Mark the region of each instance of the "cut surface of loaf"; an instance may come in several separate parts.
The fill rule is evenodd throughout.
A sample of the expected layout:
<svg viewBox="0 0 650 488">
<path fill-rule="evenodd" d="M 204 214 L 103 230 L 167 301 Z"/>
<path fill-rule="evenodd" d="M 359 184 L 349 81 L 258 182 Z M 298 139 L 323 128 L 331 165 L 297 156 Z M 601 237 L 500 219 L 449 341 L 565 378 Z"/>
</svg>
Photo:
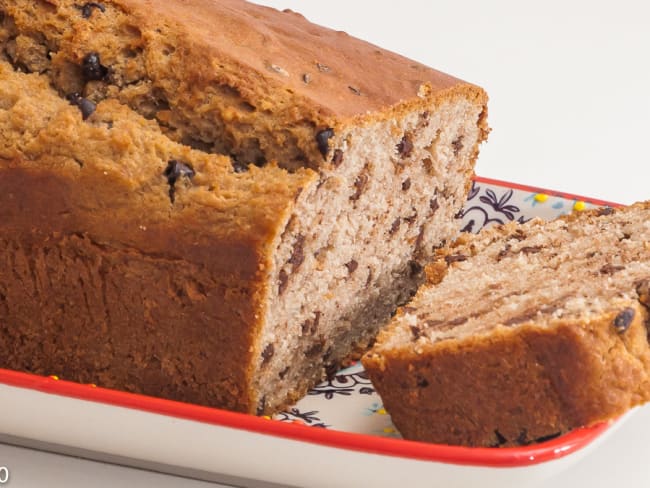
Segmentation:
<svg viewBox="0 0 650 488">
<path fill-rule="evenodd" d="M 650 301 L 650 203 L 642 203 L 623 209 L 603 208 L 546 222 L 535 220 L 522 225 L 513 223 L 460 237 L 454 245 L 442 249 L 427 269 L 428 282 L 380 334 L 372 350 L 362 360 L 397 428 L 406 438 L 441 443 L 481 446 L 496 446 L 526 444 L 566 432 L 570 429 L 616 418 L 630 408 L 650 400 L 650 354 L 648 325 Z"/>
<path fill-rule="evenodd" d="M 422 279 L 421 265 L 441 243 L 454 239 L 458 230 L 456 215 L 464 201 L 481 141 L 486 137 L 486 94 L 479 88 L 343 34 L 315 26 L 293 12 L 281 12 L 236 0 L 111 1 L 82 3 L 66 0 L 0 0 L 0 360 L 4 367 L 252 413 L 269 413 L 299 398 L 308 388 L 365 347 L 399 302 L 406 300 Z"/>
</svg>

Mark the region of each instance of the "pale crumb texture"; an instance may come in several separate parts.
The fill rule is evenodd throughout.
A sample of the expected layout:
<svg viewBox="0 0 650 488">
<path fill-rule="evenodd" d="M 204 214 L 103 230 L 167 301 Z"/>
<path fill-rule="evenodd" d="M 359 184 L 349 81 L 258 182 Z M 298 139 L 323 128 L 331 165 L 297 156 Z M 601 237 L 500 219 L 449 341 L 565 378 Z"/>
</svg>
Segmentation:
<svg viewBox="0 0 650 488">
<path fill-rule="evenodd" d="M 270 414 L 300 398 L 309 388 L 367 350 L 379 329 L 424 280 L 423 266 L 438 247 L 458 236 L 459 220 L 455 218 L 465 201 L 480 143 L 487 137 L 487 97 L 482 89 L 341 33 L 310 24 L 298 14 L 273 10 L 238 0 L 111 0 L 87 3 L 70 0 L 0 0 L 0 246 L 7 251 L 0 254 L 0 366 L 113 388 L 256 414 Z"/>
<path fill-rule="evenodd" d="M 396 425 L 405 438 L 441 443 L 481 446 L 524 445 L 558 435 L 574 428 L 609 420 L 650 399 L 650 354 L 648 324 L 650 301 L 650 202 L 620 209 L 605 208 L 575 214 L 550 222 L 535 220 L 523 225 L 512 223 L 460 238 L 451 246 L 439 250 L 435 259 L 427 268 L 429 283 L 421 288 L 411 302 L 399 310 L 389 326 L 381 332 L 372 350 L 362 360 Z"/>
</svg>

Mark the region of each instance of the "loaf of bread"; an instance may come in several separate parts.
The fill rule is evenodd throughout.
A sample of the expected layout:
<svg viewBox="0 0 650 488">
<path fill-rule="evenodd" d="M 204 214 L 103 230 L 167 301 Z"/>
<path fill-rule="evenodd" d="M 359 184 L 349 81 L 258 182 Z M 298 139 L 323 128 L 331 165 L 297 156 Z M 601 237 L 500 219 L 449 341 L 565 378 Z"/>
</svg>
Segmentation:
<svg viewBox="0 0 650 488">
<path fill-rule="evenodd" d="M 252 413 L 270 413 L 302 396 L 309 387 L 366 347 L 399 303 L 407 299 L 422 279 L 422 263 L 443 243 L 457 236 L 459 220 L 454 218 L 465 200 L 480 142 L 486 137 L 486 94 L 479 88 L 341 33 L 315 26 L 293 11 L 280 12 L 237 0 L 110 0 L 84 3 L 74 0 L 0 0 L 0 367 L 60 376 L 66 379 Z"/>
<path fill-rule="evenodd" d="M 436 259 L 427 267 L 428 284 L 422 287 L 411 302 L 399 310 L 389 327 L 381 332 L 373 349 L 362 360 L 397 428 L 406 438 L 442 443 L 476 446 L 496 446 L 525 444 L 618 416 L 630 408 L 650 400 L 649 310 L 650 304 L 650 202 L 618 210 L 607 207 L 546 222 L 535 220 L 523 225 L 513 223 L 464 236 L 438 252 Z"/>
</svg>

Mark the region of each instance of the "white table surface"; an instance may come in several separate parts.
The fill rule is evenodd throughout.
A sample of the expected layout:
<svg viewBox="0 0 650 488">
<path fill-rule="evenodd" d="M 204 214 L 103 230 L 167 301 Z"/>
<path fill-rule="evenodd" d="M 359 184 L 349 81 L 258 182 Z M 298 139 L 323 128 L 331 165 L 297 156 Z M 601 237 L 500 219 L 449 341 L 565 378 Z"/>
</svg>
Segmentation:
<svg viewBox="0 0 650 488">
<path fill-rule="evenodd" d="M 485 87 L 490 95 L 489 121 L 493 131 L 479 158 L 476 171 L 480 175 L 624 203 L 650 198 L 650 6 L 643 0 L 591 1 L 546 0 L 542 2 L 492 1 L 369 1 L 334 0 L 322 1 L 261 0 L 257 2 L 302 12 L 311 20 L 350 33 Z M 111 487 L 115 486 L 208 488 L 218 485 L 0 444 L 0 466 L 8 467 L 11 477 L 8 487 Z M 640 410 L 598 449 L 547 485 L 559 488 L 581 486 L 610 488 L 614 486 L 650 486 L 650 406 Z"/>
</svg>

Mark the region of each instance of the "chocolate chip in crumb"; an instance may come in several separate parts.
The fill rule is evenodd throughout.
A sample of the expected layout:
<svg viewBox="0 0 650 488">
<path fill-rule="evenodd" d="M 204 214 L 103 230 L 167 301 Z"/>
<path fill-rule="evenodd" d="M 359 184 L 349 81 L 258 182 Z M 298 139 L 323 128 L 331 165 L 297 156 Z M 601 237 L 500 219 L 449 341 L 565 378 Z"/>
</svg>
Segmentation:
<svg viewBox="0 0 650 488">
<path fill-rule="evenodd" d="M 606 264 L 599 269 L 600 273 L 606 275 L 611 275 L 618 271 L 624 270 L 625 266 L 618 265 Z"/>
<path fill-rule="evenodd" d="M 266 408 L 266 396 L 264 395 L 258 402 L 256 413 L 258 416 L 261 415 L 265 412 Z"/>
<path fill-rule="evenodd" d="M 418 216 L 417 211 L 415 211 L 412 215 L 405 217 L 402 219 L 406 222 L 410 225 L 411 225 L 416 221 Z"/>
<path fill-rule="evenodd" d="M 447 325 L 452 326 L 456 326 L 461 325 L 465 323 L 469 320 L 469 317 L 465 316 L 461 317 L 459 317 L 450 321 L 447 322 Z"/>
<path fill-rule="evenodd" d="M 429 206 L 432 213 L 431 215 L 435 214 L 435 213 L 439 208 L 440 206 L 437 197 L 430 199 Z"/>
<path fill-rule="evenodd" d="M 406 133 L 396 147 L 399 155 L 403 158 L 409 157 L 413 150 L 413 144 L 409 136 Z"/>
<path fill-rule="evenodd" d="M 75 92 L 71 94 L 66 95 L 66 99 L 73 105 L 78 107 L 80 110 L 82 115 L 82 119 L 85 120 L 96 111 L 96 104 L 93 102 L 85 98 L 80 96 L 80 94 Z"/>
<path fill-rule="evenodd" d="M 416 382 L 418 388 L 425 388 L 429 386 L 429 382 L 425 378 L 419 377 L 417 377 Z"/>
<path fill-rule="evenodd" d="M 274 354 L 274 345 L 270 342 L 264 349 L 261 355 L 262 357 L 262 362 L 261 364 L 263 365 L 267 364 Z"/>
<path fill-rule="evenodd" d="M 615 211 L 615 209 L 611 207 L 601 207 L 603 208 L 599 208 L 596 214 L 598 216 L 607 216 L 613 214 Z"/>
<path fill-rule="evenodd" d="M 538 253 L 542 251 L 542 246 L 525 246 L 520 249 L 520 253 L 521 252 L 527 255 L 530 254 L 534 254 Z"/>
<path fill-rule="evenodd" d="M 414 342 L 418 340 L 422 335 L 422 333 L 421 329 L 416 326 L 412 325 L 411 324 L 410 329 L 412 335 L 412 339 Z"/>
<path fill-rule="evenodd" d="M 288 365 L 287 367 L 283 369 L 283 370 L 278 373 L 278 377 L 281 379 L 283 379 L 285 378 L 287 373 L 289 372 L 290 368 Z"/>
<path fill-rule="evenodd" d="M 640 303 L 649 308 L 650 308 L 650 279 L 643 279 L 635 282 L 636 291 L 638 295 L 638 299 Z"/>
<path fill-rule="evenodd" d="M 358 200 L 363 193 L 368 182 L 369 178 L 367 174 L 360 174 L 355 180 L 354 185 L 355 191 L 350 197 L 350 201 L 354 201 Z"/>
<path fill-rule="evenodd" d="M 85 79 L 89 81 L 103 80 L 108 74 L 108 68 L 102 65 L 100 59 L 100 55 L 96 52 L 91 52 L 84 57 L 82 61 L 82 72 Z"/>
<path fill-rule="evenodd" d="M 447 264 L 449 265 L 456 262 L 461 262 L 467 260 L 467 256 L 466 256 L 462 254 L 451 254 L 453 255 L 448 255 L 444 258 Z"/>
<path fill-rule="evenodd" d="M 284 293 L 288 284 L 288 276 L 285 270 L 283 269 L 279 271 L 278 280 L 279 281 L 278 288 L 278 294 L 281 295 Z"/>
<path fill-rule="evenodd" d="M 95 8 L 103 13 L 107 10 L 103 4 L 94 2 L 88 2 L 83 5 L 75 5 L 76 8 L 80 10 L 83 18 L 88 19 L 90 18 Z"/>
<path fill-rule="evenodd" d="M 458 156 L 460 152 L 463 148 L 464 147 L 462 141 L 464 136 L 460 135 L 451 143 L 453 150 L 454 156 Z"/>
<path fill-rule="evenodd" d="M 340 149 L 336 149 L 334 152 L 332 160 L 332 166 L 337 167 L 342 163 L 343 159 L 343 151 Z"/>
<path fill-rule="evenodd" d="M 402 191 L 407 191 L 410 189 L 411 185 L 411 180 L 412 179 L 408 178 L 402 182 Z"/>
<path fill-rule="evenodd" d="M 250 169 L 249 168 L 247 164 L 242 163 L 235 158 L 231 158 L 231 162 L 233 169 L 234 173 L 242 173 L 246 172 Z"/>
<path fill-rule="evenodd" d="M 329 151 L 329 139 L 334 136 L 334 130 L 331 128 L 327 128 L 320 131 L 316 135 L 316 141 L 320 152 L 325 158 Z"/>
<path fill-rule="evenodd" d="M 389 230 L 389 235 L 392 235 L 396 233 L 399 228 L 401 224 L 401 218 L 399 217 L 393 221 Z"/>
<path fill-rule="evenodd" d="M 625 333 L 631 324 L 633 320 L 635 315 L 635 311 L 633 308 L 627 307 L 620 312 L 614 319 L 613 325 L 616 331 L 620 334 Z"/>
<path fill-rule="evenodd" d="M 305 238 L 302 234 L 298 234 L 295 239 L 291 255 L 288 261 L 289 264 L 292 264 L 293 268 L 293 272 L 297 270 L 303 262 L 305 257 L 304 252 L 304 246 Z"/>
<path fill-rule="evenodd" d="M 166 178 L 169 185 L 169 194 L 172 204 L 175 200 L 175 191 L 176 193 L 175 185 L 180 178 L 185 178 L 190 179 L 195 176 L 195 172 L 191 165 L 175 159 L 169 161 L 167 166 L 163 173 Z"/>
<path fill-rule="evenodd" d="M 358 262 L 355 260 L 353 259 L 344 265 L 347 267 L 349 273 L 352 274 L 358 267 Z"/>
</svg>

